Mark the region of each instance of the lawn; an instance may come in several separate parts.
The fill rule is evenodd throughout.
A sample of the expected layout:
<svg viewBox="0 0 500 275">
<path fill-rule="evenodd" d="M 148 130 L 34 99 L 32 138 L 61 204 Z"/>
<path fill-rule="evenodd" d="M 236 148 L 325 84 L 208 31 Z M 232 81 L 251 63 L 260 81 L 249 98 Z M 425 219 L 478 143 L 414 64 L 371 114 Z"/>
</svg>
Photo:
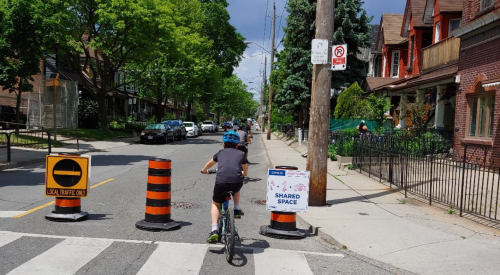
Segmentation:
<svg viewBox="0 0 500 275">
<path fill-rule="evenodd" d="M 119 131 L 102 131 L 99 129 L 78 129 L 78 137 L 83 140 L 97 140 L 101 141 L 110 140 L 118 138 L 126 138 L 133 136 L 131 134 Z M 59 129 L 57 132 L 58 135 L 69 136 L 75 136 L 75 130 L 67 129 Z"/>
<path fill-rule="evenodd" d="M 28 134 L 24 134 L 16 135 L 12 133 L 11 136 L 11 145 L 27 147 L 39 149 L 48 148 L 47 134 L 42 137 L 40 133 L 37 133 L 32 135 Z M 0 134 L 0 144 L 6 144 L 7 140 L 5 134 Z M 63 143 L 56 141 L 52 141 L 52 147 L 59 147 L 63 145 Z"/>
</svg>

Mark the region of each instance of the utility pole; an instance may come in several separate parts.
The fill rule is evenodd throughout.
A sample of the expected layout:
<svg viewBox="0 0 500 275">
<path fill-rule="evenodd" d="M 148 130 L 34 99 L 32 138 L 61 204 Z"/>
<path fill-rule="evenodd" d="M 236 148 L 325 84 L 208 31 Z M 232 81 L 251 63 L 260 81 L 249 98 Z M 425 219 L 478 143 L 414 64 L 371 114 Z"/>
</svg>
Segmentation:
<svg viewBox="0 0 500 275">
<path fill-rule="evenodd" d="M 327 167 L 327 157 L 329 134 L 330 101 L 331 85 L 331 78 L 330 63 L 323 65 L 313 65 L 312 87 L 312 91 L 310 113 L 310 121 L 308 145 L 307 170 L 310 171 L 310 183 L 309 206 L 321 206 L 326 205 Z M 316 11 L 316 28 L 315 39 L 326 39 L 330 42 L 333 38 L 335 1 L 329 0 L 318 0 Z"/>
<path fill-rule="evenodd" d="M 261 122 L 260 129 L 264 132 L 265 132 L 264 125 L 265 125 L 264 120 L 264 116 L 265 110 L 264 112 L 265 102 L 265 94 L 266 76 L 267 56 L 265 56 L 264 66 L 263 75 L 263 81 L 261 91 L 261 95 L 260 99 L 261 103 L 260 105 L 261 110 L 260 111 L 261 119 L 260 124 Z"/>
<path fill-rule="evenodd" d="M 276 7 L 274 2 L 273 5 L 273 9 L 272 24 L 271 45 L 271 51 L 270 70 L 270 74 L 271 76 L 273 71 L 275 44 L 275 31 Z M 271 105 L 272 107 L 273 90 L 272 83 L 270 80 L 269 89 L 269 96 L 268 115 L 267 140 L 271 140 L 271 116 L 272 110 Z"/>
</svg>

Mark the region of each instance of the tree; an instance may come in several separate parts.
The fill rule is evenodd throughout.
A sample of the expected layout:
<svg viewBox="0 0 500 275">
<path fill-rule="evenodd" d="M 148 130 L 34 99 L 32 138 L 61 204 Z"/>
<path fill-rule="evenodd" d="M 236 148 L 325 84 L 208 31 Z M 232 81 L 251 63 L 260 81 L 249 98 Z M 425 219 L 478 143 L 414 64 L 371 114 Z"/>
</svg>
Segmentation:
<svg viewBox="0 0 500 275">
<path fill-rule="evenodd" d="M 356 82 L 347 89 L 340 93 L 335 110 L 334 114 L 335 118 L 341 118 L 345 119 L 356 118 L 365 118 L 370 114 L 371 110 L 370 106 L 367 101 L 363 99 L 364 92 L 359 86 L 357 82 Z"/>
<path fill-rule="evenodd" d="M 380 131 L 383 126 L 383 122 L 386 120 L 385 113 L 392 107 L 390 99 L 389 99 L 385 97 L 380 97 L 374 95 L 374 94 L 370 94 L 366 99 L 370 107 L 370 110 L 369 119 L 377 122 L 377 127 Z"/>
<path fill-rule="evenodd" d="M 221 91 L 224 79 L 232 77 L 234 67 L 238 65 L 242 58 L 242 54 L 246 48 L 245 39 L 241 34 L 237 32 L 236 28 L 229 23 L 230 16 L 226 8 L 230 5 L 226 0 L 200 0 L 203 5 L 203 9 L 206 19 L 203 25 L 203 35 L 209 39 L 212 44 L 208 55 L 219 69 L 211 72 L 213 77 L 207 78 L 200 99 L 204 104 L 204 110 L 207 116 L 210 110 L 210 106 L 217 93 Z"/>
<path fill-rule="evenodd" d="M 181 0 L 158 1 L 140 0 L 96 0 L 92 1 L 80 0 L 67 1 L 61 11 L 66 14 L 60 21 L 60 49 L 66 52 L 67 64 L 72 66 L 79 75 L 82 83 L 99 105 L 102 130 L 108 130 L 108 116 L 106 104 L 106 95 L 114 90 L 137 80 L 142 72 L 156 59 L 160 50 L 174 47 L 172 32 L 175 28 L 175 20 L 170 12 L 176 4 L 181 4 Z M 117 83 L 113 81 L 117 71 L 123 71 L 127 73 L 127 83 Z"/>
<path fill-rule="evenodd" d="M 311 40 L 314 39 L 315 33 L 316 0 L 290 0 L 287 7 L 288 15 L 286 19 L 287 24 L 284 30 L 285 34 L 283 42 L 284 44 L 284 50 L 279 53 L 278 58 L 277 67 L 271 76 L 271 80 L 276 91 L 274 102 L 277 104 L 280 110 L 289 113 L 300 113 L 304 108 L 304 102 L 310 101 L 312 66 L 310 63 L 311 49 Z M 301 118 L 299 114 L 299 124 Z"/>
<path fill-rule="evenodd" d="M 16 122 L 20 124 L 20 108 L 23 92 L 31 92 L 33 89 L 33 75 L 40 73 L 40 62 L 43 56 L 44 47 L 49 39 L 50 25 L 50 18 L 47 9 L 52 2 L 46 2 L 38 0 L 2 0 L 0 3 L 0 86 L 5 90 L 16 93 Z M 16 125 L 16 133 L 20 126 Z"/>
<path fill-rule="evenodd" d="M 342 72 L 332 73 L 332 88 L 337 89 L 341 89 L 350 83 L 361 82 L 366 75 L 364 62 L 355 57 L 357 53 L 361 53 L 359 49 L 370 47 L 371 31 L 371 27 L 369 24 L 373 17 L 368 17 L 365 10 L 361 7 L 363 2 L 359 0 L 336 0 L 335 19 L 335 31 L 333 37 L 334 44 L 347 44 L 348 51 L 347 60 L 347 69 Z"/>
<path fill-rule="evenodd" d="M 223 85 L 221 91 L 215 96 L 212 108 L 216 113 L 219 120 L 222 117 L 234 117 L 238 119 L 244 117 L 253 116 L 259 105 L 259 103 L 253 99 L 253 94 L 247 91 L 247 86 L 235 75 L 231 76 L 231 77 L 224 79 Z"/>
</svg>

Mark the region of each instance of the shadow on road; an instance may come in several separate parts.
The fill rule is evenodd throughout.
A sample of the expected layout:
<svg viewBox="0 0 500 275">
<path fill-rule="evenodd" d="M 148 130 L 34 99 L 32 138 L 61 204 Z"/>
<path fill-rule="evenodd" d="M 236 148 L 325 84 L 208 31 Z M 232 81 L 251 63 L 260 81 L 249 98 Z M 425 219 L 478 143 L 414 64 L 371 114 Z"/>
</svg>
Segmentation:
<svg viewBox="0 0 500 275">
<path fill-rule="evenodd" d="M 109 220 L 113 218 L 108 218 L 106 217 L 113 214 L 90 214 L 90 212 L 87 219 L 90 220 Z"/>
</svg>

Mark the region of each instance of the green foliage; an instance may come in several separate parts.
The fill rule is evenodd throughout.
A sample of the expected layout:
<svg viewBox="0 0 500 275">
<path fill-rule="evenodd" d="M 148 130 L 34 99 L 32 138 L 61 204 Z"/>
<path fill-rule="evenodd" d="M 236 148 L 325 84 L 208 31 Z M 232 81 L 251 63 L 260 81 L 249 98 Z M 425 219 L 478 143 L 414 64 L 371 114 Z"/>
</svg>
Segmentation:
<svg viewBox="0 0 500 275">
<path fill-rule="evenodd" d="M 157 123 L 157 119 L 156 115 L 153 115 L 149 121 L 149 123 L 153 123 L 151 124 Z"/>
<path fill-rule="evenodd" d="M 284 49 L 278 56 L 277 69 L 273 73 L 270 78 L 275 88 L 275 101 L 280 110 L 284 112 L 293 113 L 300 109 L 303 103 L 310 100 L 312 80 L 312 64 L 310 64 L 311 48 L 311 41 L 315 36 L 316 1 L 308 0 L 289 0 L 287 10 L 289 14 L 286 19 L 285 36 L 283 41 Z"/>
<path fill-rule="evenodd" d="M 337 160 L 337 156 L 336 147 L 332 144 L 331 143 L 328 147 L 328 156 L 332 161 L 336 161 Z"/>
<path fill-rule="evenodd" d="M 370 110 L 369 119 L 373 120 L 377 122 L 377 127 L 376 132 L 381 133 L 382 133 L 383 129 L 383 124 L 386 119 L 385 117 L 385 113 L 392 107 L 390 99 L 385 97 L 379 97 L 372 94 L 366 98 L 367 101 L 370 107 Z"/>
<path fill-rule="evenodd" d="M 100 116 L 99 108 L 97 102 L 89 99 L 82 99 L 79 101 L 78 112 L 78 122 L 79 128 L 95 129 L 99 128 Z"/>
<path fill-rule="evenodd" d="M 401 114 L 404 114 L 409 117 L 412 124 L 410 128 L 414 135 L 418 135 L 422 134 L 426 132 L 428 127 L 427 123 L 428 113 L 429 108 L 427 104 L 422 100 L 417 100 L 417 103 L 408 103 L 402 102 L 400 108 L 401 106 Z M 400 119 L 405 119 L 407 118 L 400 117 Z"/>
<path fill-rule="evenodd" d="M 347 166 L 348 169 L 351 170 L 355 170 L 355 168 L 356 168 L 354 164 L 349 163 Z"/>
<path fill-rule="evenodd" d="M 340 94 L 337 101 L 337 105 L 335 109 L 335 118 L 360 118 L 368 116 L 371 111 L 370 107 L 367 101 L 362 98 L 364 93 L 364 92 L 359 86 L 357 82 L 354 83 Z"/>
<path fill-rule="evenodd" d="M 247 86 L 235 75 L 234 75 L 224 80 L 222 88 L 215 96 L 212 104 L 212 108 L 215 112 L 223 117 L 231 117 L 233 116 L 237 118 L 252 116 L 255 112 L 259 105 L 253 98 L 253 94 L 247 91 Z"/>
<path fill-rule="evenodd" d="M 332 145 L 339 156 L 353 156 L 354 140 L 354 138 L 359 137 L 359 132 L 355 129 L 347 129 L 345 130 L 335 131 L 334 134 L 334 138 L 332 141 Z"/>
<path fill-rule="evenodd" d="M 356 54 L 361 53 L 359 48 L 370 48 L 371 28 L 369 23 L 373 18 L 367 16 L 366 12 L 362 7 L 363 1 L 357 0 L 335 0 L 336 2 L 333 40 L 335 44 L 347 44 L 348 51 L 347 62 L 347 69 L 341 73 L 332 73 L 332 88 L 339 89 L 346 86 L 351 83 L 357 82 L 361 82 L 366 75 L 366 63 L 358 59 Z"/>
<path fill-rule="evenodd" d="M 173 114 L 169 113 L 166 114 L 162 117 L 161 122 L 168 120 L 172 120 L 176 118 L 175 117 Z"/>
<path fill-rule="evenodd" d="M 198 108 L 196 112 L 196 117 L 198 122 L 200 122 L 204 120 L 205 120 L 205 114 L 201 108 Z"/>
</svg>

